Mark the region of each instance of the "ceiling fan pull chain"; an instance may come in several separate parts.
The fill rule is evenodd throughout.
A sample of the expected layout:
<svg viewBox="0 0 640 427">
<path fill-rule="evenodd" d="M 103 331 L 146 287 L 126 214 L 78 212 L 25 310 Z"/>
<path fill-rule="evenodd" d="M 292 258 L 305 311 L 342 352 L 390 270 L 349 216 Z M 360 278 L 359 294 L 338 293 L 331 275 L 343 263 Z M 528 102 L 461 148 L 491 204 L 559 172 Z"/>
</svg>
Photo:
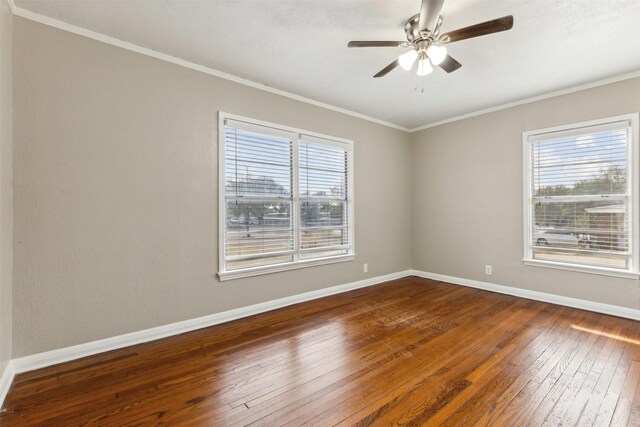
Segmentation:
<svg viewBox="0 0 640 427">
<path fill-rule="evenodd" d="M 424 79 L 422 79 L 417 75 L 416 74 L 415 79 L 416 83 L 415 84 L 414 91 L 418 93 L 424 93 L 425 91 L 424 83 Z"/>
</svg>

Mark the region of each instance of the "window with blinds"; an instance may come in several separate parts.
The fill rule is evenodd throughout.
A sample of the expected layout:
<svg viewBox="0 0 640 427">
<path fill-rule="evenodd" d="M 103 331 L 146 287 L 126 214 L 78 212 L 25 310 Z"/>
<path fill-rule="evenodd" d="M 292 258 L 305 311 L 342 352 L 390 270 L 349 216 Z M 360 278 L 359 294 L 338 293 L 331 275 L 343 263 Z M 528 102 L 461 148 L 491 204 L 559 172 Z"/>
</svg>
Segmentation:
<svg viewBox="0 0 640 427">
<path fill-rule="evenodd" d="M 606 271 L 637 272 L 637 202 L 637 163 L 636 157 L 637 115 L 620 117 L 548 130 L 525 133 L 525 180 L 527 187 L 525 217 L 525 260 L 563 267 L 575 266 Z"/>
<path fill-rule="evenodd" d="M 353 259 L 352 204 L 352 142 L 309 133 L 220 113 L 221 128 L 220 137 L 221 222 L 220 279 L 246 276 L 266 272 L 344 260 Z"/>
</svg>

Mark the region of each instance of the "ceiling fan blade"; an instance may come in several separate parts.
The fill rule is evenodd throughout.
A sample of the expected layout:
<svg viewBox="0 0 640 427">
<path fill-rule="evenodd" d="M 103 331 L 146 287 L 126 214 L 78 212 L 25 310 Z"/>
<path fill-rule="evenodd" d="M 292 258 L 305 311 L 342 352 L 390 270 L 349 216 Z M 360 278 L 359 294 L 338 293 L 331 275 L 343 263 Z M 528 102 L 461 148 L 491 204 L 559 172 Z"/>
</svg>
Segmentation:
<svg viewBox="0 0 640 427">
<path fill-rule="evenodd" d="M 396 60 L 391 63 L 384 68 L 375 75 L 374 74 L 374 78 L 378 78 L 384 76 L 394 69 L 399 65 L 399 62 L 397 58 Z"/>
<path fill-rule="evenodd" d="M 432 32 L 434 31 L 443 6 L 444 0 L 422 0 L 418 27 L 419 31 L 426 31 L 428 30 Z"/>
<path fill-rule="evenodd" d="M 509 30 L 513 27 L 513 16 L 509 15 L 496 19 L 456 30 L 446 33 L 440 38 L 440 42 L 444 44 L 477 37 L 498 32 Z"/>
<path fill-rule="evenodd" d="M 463 65 L 453 58 L 451 56 L 447 55 L 445 59 L 439 65 L 440 69 L 441 68 L 448 73 L 454 72 L 462 66 Z"/>
<path fill-rule="evenodd" d="M 350 41 L 346 47 L 352 48 L 357 47 L 409 47 L 412 45 L 406 41 Z"/>
</svg>

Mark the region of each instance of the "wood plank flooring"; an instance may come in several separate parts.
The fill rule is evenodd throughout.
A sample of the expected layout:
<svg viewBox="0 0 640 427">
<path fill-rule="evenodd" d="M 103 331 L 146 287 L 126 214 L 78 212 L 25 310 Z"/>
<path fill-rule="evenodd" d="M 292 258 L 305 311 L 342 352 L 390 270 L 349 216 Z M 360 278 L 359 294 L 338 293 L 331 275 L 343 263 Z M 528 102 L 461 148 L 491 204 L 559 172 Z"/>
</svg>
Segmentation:
<svg viewBox="0 0 640 427">
<path fill-rule="evenodd" d="M 0 426 L 159 425 L 271 425 L 344 425 L 523 426 L 591 425 L 640 426 L 640 322 L 412 277 L 265 313 L 248 318 L 27 373 L 17 376 L 0 415 Z"/>
</svg>

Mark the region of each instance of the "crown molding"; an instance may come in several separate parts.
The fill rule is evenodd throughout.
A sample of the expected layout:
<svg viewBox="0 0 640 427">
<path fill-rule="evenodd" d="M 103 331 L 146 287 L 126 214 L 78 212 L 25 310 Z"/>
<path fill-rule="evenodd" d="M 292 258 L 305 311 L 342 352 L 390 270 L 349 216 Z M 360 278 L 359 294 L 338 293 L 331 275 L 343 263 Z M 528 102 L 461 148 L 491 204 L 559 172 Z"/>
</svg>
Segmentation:
<svg viewBox="0 0 640 427">
<path fill-rule="evenodd" d="M 405 132 L 410 132 L 409 128 L 372 117 L 347 109 L 329 104 L 279 89 L 237 76 L 215 69 L 147 48 L 97 32 L 80 27 L 15 6 L 14 0 L 7 0 L 12 12 L 16 16 L 98 41 L 107 44 L 115 46 L 180 66 L 267 92 L 282 96 L 329 110 L 344 114 Z"/>
<path fill-rule="evenodd" d="M 573 93 L 634 78 L 640 77 L 640 71 L 634 72 L 612 77 L 565 89 L 559 90 L 536 96 L 484 109 L 453 117 L 418 127 L 408 130 L 412 133 L 449 123 L 481 115 L 506 109 L 555 97 Z"/>
<path fill-rule="evenodd" d="M 21 8 L 16 6 L 14 0 L 7 0 L 12 13 L 16 16 L 101 42 L 128 50 L 233 82 L 316 106 L 409 133 L 413 133 L 453 122 L 534 102 L 635 78 L 640 77 L 640 71 L 629 73 L 600 80 L 515 101 L 467 113 L 413 128 L 409 128 L 363 114 L 279 89 L 246 79 L 215 69 L 166 54 L 80 27 Z"/>
</svg>

